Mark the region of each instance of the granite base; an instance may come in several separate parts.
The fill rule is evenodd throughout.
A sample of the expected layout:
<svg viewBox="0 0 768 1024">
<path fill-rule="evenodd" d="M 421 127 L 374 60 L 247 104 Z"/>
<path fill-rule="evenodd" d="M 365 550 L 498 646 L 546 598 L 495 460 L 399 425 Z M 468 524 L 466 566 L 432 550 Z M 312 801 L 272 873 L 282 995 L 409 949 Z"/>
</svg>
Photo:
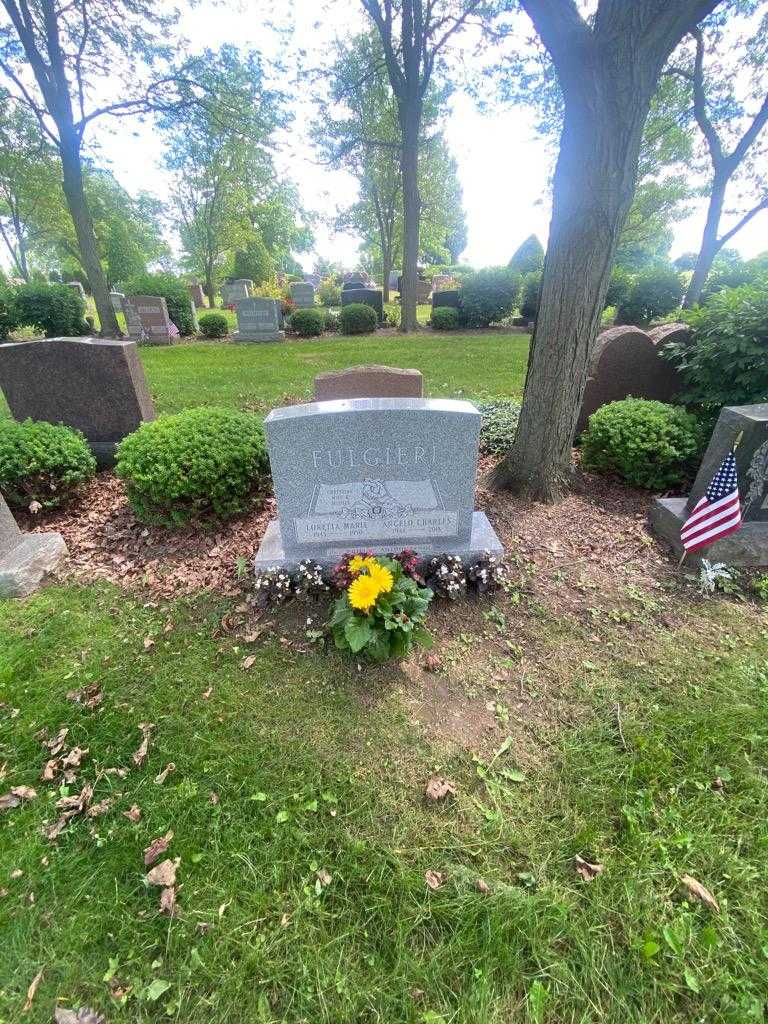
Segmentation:
<svg viewBox="0 0 768 1024">
<path fill-rule="evenodd" d="M 116 460 L 116 454 L 119 441 L 107 442 L 92 441 L 86 438 L 88 446 L 96 461 L 99 469 L 108 469 L 114 467 Z"/>
<path fill-rule="evenodd" d="M 238 331 L 233 333 L 232 338 L 232 342 L 253 343 L 257 343 L 283 341 L 285 340 L 285 331 L 271 331 L 257 336 L 251 335 L 245 335 Z"/>
<path fill-rule="evenodd" d="M 768 566 L 768 522 L 746 521 L 738 531 L 712 544 L 698 552 L 688 555 L 685 564 L 696 565 L 704 558 L 711 562 L 720 562 L 733 566 Z M 649 525 L 652 532 L 670 545 L 675 556 L 679 558 L 683 552 L 680 536 L 681 527 L 688 515 L 686 498 L 659 498 L 654 500 L 649 515 Z"/>
<path fill-rule="evenodd" d="M 67 546 L 59 533 L 26 534 L 20 543 L 0 559 L 0 598 L 16 598 L 28 596 L 38 588 L 45 577 L 55 569 L 67 553 Z"/>
<path fill-rule="evenodd" d="M 480 557 L 487 551 L 497 557 L 503 557 L 504 553 L 500 540 L 484 513 L 475 511 L 473 515 L 471 538 L 467 546 L 452 545 L 449 539 L 438 539 L 433 543 L 413 541 L 409 542 L 399 542 L 395 541 L 358 543 L 351 542 L 335 547 L 320 547 L 310 555 L 305 554 L 288 556 L 284 551 L 279 521 L 271 519 L 254 560 L 254 566 L 257 571 L 273 566 L 293 570 L 301 560 L 310 557 L 325 568 L 333 567 L 345 552 L 356 549 L 371 550 L 376 554 L 384 554 L 408 546 L 413 547 L 424 560 L 438 554 L 447 553 L 459 555 L 466 566 Z"/>
</svg>

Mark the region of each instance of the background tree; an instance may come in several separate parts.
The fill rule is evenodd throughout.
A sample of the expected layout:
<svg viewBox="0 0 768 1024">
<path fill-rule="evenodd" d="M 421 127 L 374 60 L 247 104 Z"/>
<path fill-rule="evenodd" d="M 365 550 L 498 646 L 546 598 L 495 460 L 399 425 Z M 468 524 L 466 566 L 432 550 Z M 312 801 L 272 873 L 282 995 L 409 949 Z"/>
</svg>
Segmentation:
<svg viewBox="0 0 768 1024">
<path fill-rule="evenodd" d="M 92 217 L 85 190 L 83 166 L 83 146 L 90 124 L 105 116 L 117 117 L 143 113 L 171 100 L 164 92 L 171 80 L 165 72 L 157 75 L 152 66 L 161 61 L 165 70 L 174 53 L 170 44 L 178 13 L 149 0 L 0 0 L 6 18 L 0 25 L 0 71 L 13 98 L 34 113 L 42 134 L 57 147 L 61 162 L 63 189 L 74 226 L 81 260 L 92 289 L 104 335 L 119 335 L 118 323 L 109 297 L 109 288 L 99 257 Z"/>
<path fill-rule="evenodd" d="M 768 53 L 768 4 L 733 0 L 725 5 L 720 16 L 692 29 L 690 45 L 685 44 L 672 62 L 669 72 L 688 85 L 694 118 L 704 140 L 709 170 L 706 192 L 708 199 L 707 214 L 696 264 L 685 296 L 684 307 L 689 308 L 697 303 L 718 252 L 748 223 L 759 213 L 768 208 L 768 88 L 766 84 L 766 57 Z M 737 28 L 728 16 L 745 11 L 753 16 Z M 727 230 L 720 230 L 724 212 L 732 216 Z M 761 15 L 756 25 L 753 20 Z"/>
<path fill-rule="evenodd" d="M 527 274 L 539 271 L 543 268 L 544 260 L 544 250 L 539 240 L 535 234 L 531 234 L 516 250 L 509 262 L 509 268 L 521 274 Z"/>
<path fill-rule="evenodd" d="M 645 120 L 665 62 L 682 37 L 715 7 L 717 0 L 638 0 L 630 5 L 600 0 L 593 18 L 584 21 L 574 0 L 520 0 L 555 65 L 564 101 L 563 125 L 553 187 L 553 207 L 538 316 L 532 340 L 524 398 L 517 435 L 511 451 L 498 466 L 490 481 L 497 486 L 513 487 L 545 501 L 561 496 L 570 479 L 572 441 L 619 238 L 633 199 Z"/>
<path fill-rule="evenodd" d="M 255 230 L 259 232 L 276 270 L 286 273 L 298 273 L 302 270 L 294 257 L 294 253 L 305 253 L 311 250 L 314 244 L 314 235 L 312 229 L 313 216 L 302 207 L 296 187 L 288 182 L 278 182 L 273 178 L 263 187 L 259 186 L 260 197 L 253 205 L 249 214 L 249 218 Z"/>
</svg>

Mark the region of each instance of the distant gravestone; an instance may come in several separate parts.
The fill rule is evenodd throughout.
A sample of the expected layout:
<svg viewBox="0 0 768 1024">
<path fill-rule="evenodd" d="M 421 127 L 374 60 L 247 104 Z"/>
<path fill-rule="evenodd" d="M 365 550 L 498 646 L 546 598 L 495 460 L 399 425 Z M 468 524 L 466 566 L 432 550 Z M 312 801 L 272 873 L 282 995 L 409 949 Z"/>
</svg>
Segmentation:
<svg viewBox="0 0 768 1024">
<path fill-rule="evenodd" d="M 124 310 L 124 301 L 125 297 L 123 293 L 115 292 L 110 292 L 110 300 L 113 308 L 116 313 L 122 313 Z"/>
<path fill-rule="evenodd" d="M 727 454 L 739 440 L 735 455 L 744 524 L 738 531 L 695 553 L 697 557 L 734 565 L 768 566 L 768 404 L 757 405 L 727 407 L 722 409 L 688 498 L 659 498 L 654 501 L 649 517 L 651 530 L 670 544 L 676 554 L 681 555 L 680 530 L 691 510 L 703 495 Z"/>
<path fill-rule="evenodd" d="M 1 493 L 0 495 L 0 598 L 18 598 L 27 596 L 36 590 L 47 575 L 55 569 L 67 553 L 66 544 L 59 533 L 37 533 L 25 534 L 21 532 Z"/>
<path fill-rule="evenodd" d="M 255 560 L 257 569 L 270 565 L 292 566 L 308 556 L 325 565 L 335 564 L 346 550 L 394 551 L 408 546 L 424 557 L 448 551 L 469 560 L 486 550 L 501 556 L 503 548 L 485 515 L 473 509 L 481 413 L 469 402 L 412 398 L 362 398 L 292 406 L 273 410 L 264 421 L 279 520 L 270 522 Z"/>
<path fill-rule="evenodd" d="M 455 279 L 450 275 L 435 275 L 432 279 L 432 287 L 433 293 L 437 291 L 447 290 L 456 285 Z"/>
<path fill-rule="evenodd" d="M 307 282 L 291 282 L 290 289 L 291 298 L 299 309 L 309 308 L 313 308 L 315 304 L 315 290 L 312 284 Z"/>
<path fill-rule="evenodd" d="M 205 308 L 205 294 L 202 285 L 198 283 L 187 285 L 187 287 L 192 301 L 196 309 Z"/>
<path fill-rule="evenodd" d="M 421 372 L 415 369 L 404 369 L 380 365 L 361 365 L 338 371 L 326 372 L 316 376 L 314 382 L 314 393 L 315 401 L 319 401 L 371 397 L 408 397 L 421 398 L 423 394 L 423 378 Z"/>
<path fill-rule="evenodd" d="M 77 281 L 70 281 L 72 282 L 67 282 L 67 286 L 73 290 L 77 292 L 81 299 L 84 301 L 86 300 L 86 296 L 84 288 L 81 282 Z"/>
<path fill-rule="evenodd" d="M 395 291 L 399 290 L 399 276 L 397 271 L 391 271 L 389 275 L 389 287 L 390 291 Z"/>
<path fill-rule="evenodd" d="M 364 286 L 368 280 L 367 276 L 362 272 L 357 271 L 353 272 L 349 272 L 344 274 L 342 278 L 342 285 L 350 283 Z"/>
<path fill-rule="evenodd" d="M 348 281 L 343 284 L 341 289 L 342 293 L 349 290 L 358 290 L 366 287 L 366 283 L 358 280 Z"/>
<path fill-rule="evenodd" d="M 361 303 L 370 306 L 376 313 L 379 323 L 383 322 L 383 294 L 379 289 L 356 288 L 350 288 L 342 291 L 341 298 L 341 303 L 342 307 L 356 303 Z"/>
<path fill-rule="evenodd" d="M 250 297 L 254 287 L 254 281 L 251 279 L 236 279 L 231 282 L 235 285 L 244 285 L 248 292 L 248 297 Z"/>
<path fill-rule="evenodd" d="M 137 295 L 124 297 L 124 308 L 129 338 L 138 342 L 155 345 L 170 345 L 178 336 L 178 329 L 171 323 L 167 309 L 166 300 L 161 296 Z"/>
<path fill-rule="evenodd" d="M 222 304 L 223 307 L 232 306 L 245 299 L 251 298 L 248 285 L 243 281 L 225 283 L 221 288 Z"/>
<path fill-rule="evenodd" d="M 586 427 L 589 416 L 604 404 L 630 397 L 670 402 L 680 392 L 682 383 L 676 370 L 660 353 L 647 333 L 633 326 L 617 326 L 602 332 L 598 337 L 592 359 L 576 430 L 577 434 Z"/>
<path fill-rule="evenodd" d="M 457 289 L 449 289 L 451 290 L 433 291 L 432 296 L 432 308 L 443 307 L 460 308 L 460 291 Z"/>
<path fill-rule="evenodd" d="M 279 300 L 264 298 L 247 298 L 239 301 L 236 306 L 238 330 L 233 336 L 234 341 L 263 342 L 284 340 L 285 334 L 280 329 Z"/>
<path fill-rule="evenodd" d="M 306 274 L 305 277 L 306 282 L 311 284 L 316 289 L 318 288 L 321 282 L 321 278 L 319 274 L 311 273 L 313 274 Z"/>
<path fill-rule="evenodd" d="M 418 277 L 416 284 L 416 288 L 417 304 L 424 304 L 428 302 L 432 291 L 432 286 L 430 282 Z M 402 294 L 403 278 L 401 274 L 398 278 L 398 291 Z"/>
<path fill-rule="evenodd" d="M 27 418 L 65 424 L 82 432 L 98 462 L 103 466 L 112 464 L 117 444 L 142 424 L 155 418 L 155 411 L 135 342 L 94 338 L 54 338 L 39 341 L 0 345 L 0 385 L 14 418 L 21 421 Z"/>
<path fill-rule="evenodd" d="M 684 323 L 669 323 L 652 328 L 648 333 L 654 345 L 660 350 L 666 345 L 670 343 L 676 343 L 686 345 L 690 343 L 692 335 L 690 326 Z"/>
</svg>

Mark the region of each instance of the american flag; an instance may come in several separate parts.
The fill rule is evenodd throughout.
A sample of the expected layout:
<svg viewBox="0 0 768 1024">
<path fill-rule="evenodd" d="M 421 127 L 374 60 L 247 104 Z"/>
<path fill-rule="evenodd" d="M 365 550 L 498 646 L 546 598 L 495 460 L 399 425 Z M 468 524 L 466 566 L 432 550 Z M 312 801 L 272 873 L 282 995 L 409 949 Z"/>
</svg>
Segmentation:
<svg viewBox="0 0 768 1024">
<path fill-rule="evenodd" d="M 728 454 L 715 475 L 705 493 L 695 506 L 690 515 L 681 528 L 681 540 L 686 553 L 700 549 L 738 530 L 742 521 L 735 456 L 733 450 Z"/>
<path fill-rule="evenodd" d="M 180 335 L 179 329 L 173 321 L 169 319 L 169 332 L 168 332 L 171 337 L 179 337 Z"/>
</svg>

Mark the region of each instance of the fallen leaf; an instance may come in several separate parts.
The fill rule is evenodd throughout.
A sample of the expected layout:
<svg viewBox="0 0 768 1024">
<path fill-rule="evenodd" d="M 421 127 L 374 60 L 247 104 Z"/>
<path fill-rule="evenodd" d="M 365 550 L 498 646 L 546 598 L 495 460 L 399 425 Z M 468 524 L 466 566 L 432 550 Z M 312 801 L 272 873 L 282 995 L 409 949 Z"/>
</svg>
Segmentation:
<svg viewBox="0 0 768 1024">
<path fill-rule="evenodd" d="M 21 877 L 22 877 L 24 873 L 22 869 L 15 869 L 11 871 L 9 876 L 11 880 L 16 880 Z"/>
<path fill-rule="evenodd" d="M 160 913 L 170 917 L 176 916 L 176 887 L 170 886 L 163 889 L 160 896 L 159 905 Z"/>
<path fill-rule="evenodd" d="M 257 655 L 250 655 L 242 660 L 241 667 L 245 670 L 249 670 L 257 660 Z"/>
<path fill-rule="evenodd" d="M 456 796 L 456 786 L 452 781 L 438 776 L 433 776 L 429 780 L 426 786 L 425 795 L 427 799 L 434 802 L 442 800 L 449 796 Z"/>
<path fill-rule="evenodd" d="M 43 508 L 42 504 L 36 500 L 34 500 L 29 503 L 28 510 L 29 512 L 34 515 L 38 514 Z"/>
<path fill-rule="evenodd" d="M 691 897 L 703 903 L 708 907 L 716 912 L 721 911 L 717 901 L 710 891 L 701 883 L 688 874 L 681 876 L 681 883 Z"/>
<path fill-rule="evenodd" d="M 212 926 L 210 922 L 201 921 L 196 923 L 196 930 L 202 934 L 206 934 L 210 931 Z"/>
<path fill-rule="evenodd" d="M 206 691 L 203 692 L 202 697 L 202 698 L 207 700 L 211 695 L 213 691 L 213 687 L 209 687 Z"/>
<path fill-rule="evenodd" d="M 173 830 L 169 830 L 165 835 L 152 841 L 144 851 L 144 863 L 147 867 L 151 865 L 163 854 L 167 851 L 174 834 Z"/>
<path fill-rule="evenodd" d="M 440 872 L 431 870 L 427 870 L 425 874 L 425 880 L 428 887 L 432 890 L 436 890 L 444 883 L 444 875 Z"/>
<path fill-rule="evenodd" d="M 604 869 L 604 865 L 600 863 L 590 863 L 577 854 L 574 858 L 574 865 L 577 872 L 584 881 L 589 882 L 593 881 L 598 875 L 602 873 Z"/>
<path fill-rule="evenodd" d="M 54 758 L 47 762 L 41 774 L 41 781 L 54 781 L 56 774 L 60 769 L 60 764 L 59 760 Z"/>
<path fill-rule="evenodd" d="M 138 823 L 141 817 L 141 810 L 138 805 L 134 804 L 129 810 L 122 812 L 124 816 L 134 823 Z"/>
<path fill-rule="evenodd" d="M 232 900 L 231 899 L 219 905 L 218 911 L 218 915 L 219 919 L 221 919 L 226 910 L 231 904 Z"/>
<path fill-rule="evenodd" d="M 90 709 L 97 707 L 103 700 L 103 693 L 98 682 L 93 682 L 81 688 L 68 691 L 66 695 L 68 699 Z"/>
<path fill-rule="evenodd" d="M 288 913 L 284 913 L 281 918 L 280 925 L 285 928 L 289 926 L 291 922 L 291 917 Z"/>
<path fill-rule="evenodd" d="M 75 814 L 80 813 L 87 809 L 91 802 L 93 793 L 93 786 L 90 784 L 85 784 L 80 793 L 61 798 L 55 803 L 58 810 L 71 811 Z"/>
<path fill-rule="evenodd" d="M 173 631 L 175 627 L 175 625 L 171 619 L 168 619 L 165 623 L 163 629 L 163 633 L 167 634 Z"/>
<path fill-rule="evenodd" d="M 36 798 L 37 794 L 36 790 L 30 786 L 20 785 L 22 786 L 12 787 L 11 793 L 22 800 L 31 800 Z"/>
<path fill-rule="evenodd" d="M 176 770 L 175 763 L 171 762 L 155 777 L 154 782 L 155 784 L 160 785 L 164 784 L 168 775 Z"/>
<path fill-rule="evenodd" d="M 155 647 L 155 640 L 148 636 L 144 638 L 143 643 L 144 649 L 148 651 Z"/>
<path fill-rule="evenodd" d="M 69 731 L 67 727 L 62 727 L 57 735 L 53 738 L 44 743 L 53 757 L 63 749 L 64 743 Z"/>
<path fill-rule="evenodd" d="M 75 1011 L 74 1010 L 57 1007 L 54 1010 L 54 1024 L 104 1024 L 105 1019 L 103 1015 L 88 1007 L 82 1007 Z"/>
<path fill-rule="evenodd" d="M 27 1013 L 31 1008 L 36 992 L 44 973 L 44 967 L 35 975 L 28 988 L 26 995 L 26 1000 L 22 1009 L 22 1013 Z"/>
<path fill-rule="evenodd" d="M 176 858 L 175 860 L 167 859 L 154 867 L 146 874 L 146 881 L 151 885 L 167 887 L 174 887 L 176 878 L 176 872 L 180 863 L 180 858 Z"/>
<path fill-rule="evenodd" d="M 442 664 L 440 659 L 436 654 L 428 653 L 424 659 L 424 670 L 428 672 L 436 672 L 440 670 Z"/>
<path fill-rule="evenodd" d="M 326 887 L 332 882 L 332 876 L 324 867 L 316 872 L 317 879 L 322 887 Z"/>
<path fill-rule="evenodd" d="M 89 748 L 84 749 L 76 746 L 67 753 L 61 761 L 62 768 L 68 768 L 79 767 L 84 756 L 89 752 Z"/>
<path fill-rule="evenodd" d="M 143 737 L 141 745 L 132 756 L 133 762 L 137 767 L 141 766 L 147 757 L 151 736 L 151 732 L 154 727 L 152 723 L 140 723 L 138 727 L 142 733 Z"/>
<path fill-rule="evenodd" d="M 113 801 L 111 798 L 106 798 L 91 806 L 86 813 L 88 817 L 93 818 L 97 817 L 107 812 L 112 805 Z"/>
<path fill-rule="evenodd" d="M 7 810 L 20 806 L 21 802 L 21 798 L 15 795 L 11 792 L 9 792 L 0 796 L 0 811 Z"/>
<path fill-rule="evenodd" d="M 725 787 L 724 780 L 719 776 L 712 781 L 711 785 L 711 789 L 716 792 L 723 792 Z"/>
<path fill-rule="evenodd" d="M 491 889 L 487 882 L 482 878 L 478 878 L 476 884 L 478 891 L 484 894 L 487 894 L 491 892 Z"/>
<path fill-rule="evenodd" d="M 209 794 L 209 800 L 212 805 L 218 805 L 220 802 L 220 798 L 218 793 L 212 790 Z"/>
</svg>

